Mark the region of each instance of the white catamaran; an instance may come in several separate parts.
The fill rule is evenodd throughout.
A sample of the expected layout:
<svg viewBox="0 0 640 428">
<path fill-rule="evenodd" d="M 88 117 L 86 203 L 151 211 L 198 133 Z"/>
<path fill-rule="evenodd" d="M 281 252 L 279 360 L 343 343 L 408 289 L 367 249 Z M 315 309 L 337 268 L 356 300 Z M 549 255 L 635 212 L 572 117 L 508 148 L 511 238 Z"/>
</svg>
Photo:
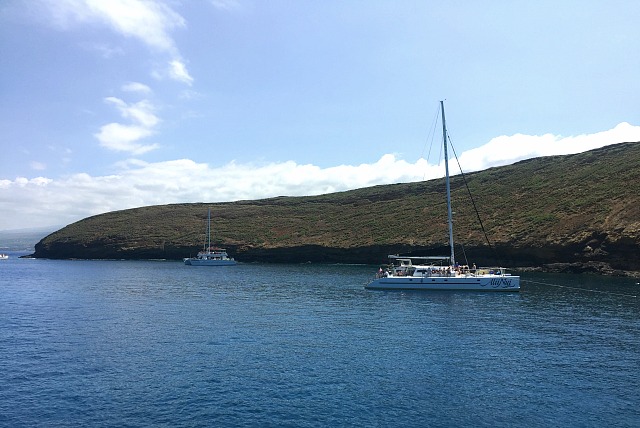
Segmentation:
<svg viewBox="0 0 640 428">
<path fill-rule="evenodd" d="M 197 256 L 183 259 L 185 265 L 198 266 L 225 266 L 236 265 L 236 261 L 232 258 L 228 257 L 226 250 L 221 248 L 211 247 L 211 211 L 210 208 L 208 212 L 207 229 L 207 240 L 202 251 L 198 252 Z"/>
<path fill-rule="evenodd" d="M 455 260 L 450 189 L 450 183 L 447 148 L 447 134 L 443 101 L 441 101 L 444 152 L 445 174 L 450 252 L 450 256 L 442 257 L 415 257 L 389 256 L 392 267 L 385 269 L 380 268 L 374 280 L 364 287 L 368 289 L 405 290 L 467 290 L 490 291 L 520 291 L 520 277 L 509 275 L 503 267 L 489 268 L 480 268 L 458 265 Z"/>
</svg>

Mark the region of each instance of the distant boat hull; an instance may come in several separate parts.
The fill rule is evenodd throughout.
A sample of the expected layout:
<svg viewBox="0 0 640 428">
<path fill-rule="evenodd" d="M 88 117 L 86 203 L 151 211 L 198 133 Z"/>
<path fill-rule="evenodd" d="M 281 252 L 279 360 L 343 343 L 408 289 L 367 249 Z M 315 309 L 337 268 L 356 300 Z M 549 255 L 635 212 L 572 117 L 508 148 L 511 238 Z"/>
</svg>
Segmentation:
<svg viewBox="0 0 640 428">
<path fill-rule="evenodd" d="M 377 278 L 365 286 L 366 289 L 391 290 L 451 290 L 474 291 L 489 291 L 493 292 L 508 291 L 519 291 L 520 287 L 520 278 L 517 276 L 511 276 L 490 275 L 486 276 L 439 277 L 428 277 L 394 276 Z"/>
<path fill-rule="evenodd" d="M 232 259 L 220 260 L 203 259 L 195 258 L 187 258 L 183 260 L 185 265 L 198 266 L 228 266 L 237 265 L 236 261 Z"/>
</svg>

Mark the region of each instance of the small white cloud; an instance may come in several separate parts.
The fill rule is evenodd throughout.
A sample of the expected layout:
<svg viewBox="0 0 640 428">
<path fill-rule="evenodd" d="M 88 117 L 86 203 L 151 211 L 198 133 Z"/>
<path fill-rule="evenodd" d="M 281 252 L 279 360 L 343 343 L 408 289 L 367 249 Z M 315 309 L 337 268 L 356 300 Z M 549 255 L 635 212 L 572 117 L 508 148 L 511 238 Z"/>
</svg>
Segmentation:
<svg viewBox="0 0 640 428">
<path fill-rule="evenodd" d="M 100 132 L 94 135 L 100 141 L 100 145 L 111 150 L 118 151 L 128 152 L 135 155 L 143 154 L 159 147 L 157 144 L 144 145 L 136 142 L 139 140 L 150 136 L 153 133 L 145 127 L 133 125 L 124 125 L 116 123 L 111 123 L 101 127 Z"/>
<path fill-rule="evenodd" d="M 94 136 L 100 141 L 100 145 L 111 150 L 128 152 L 137 155 L 143 154 L 159 147 L 157 144 L 141 144 L 139 141 L 152 135 L 155 133 L 154 128 L 160 121 L 158 117 L 153 113 L 154 107 L 147 99 L 133 104 L 128 104 L 124 101 L 115 97 L 107 97 L 104 101 L 117 107 L 123 117 L 132 121 L 132 124 L 110 123 L 101 127 L 99 132 Z"/>
<path fill-rule="evenodd" d="M 177 50 L 174 42 L 169 33 L 175 28 L 185 26 L 185 19 L 164 3 L 142 0 L 43 0 L 48 4 L 55 23 L 61 28 L 66 29 L 79 24 L 92 24 L 96 23 L 105 25 L 124 36 L 137 38 L 148 46 L 158 50 L 176 54 Z"/>
<path fill-rule="evenodd" d="M 189 74 L 184 63 L 178 60 L 172 60 L 169 64 L 169 76 L 174 80 L 190 85 L 193 83 L 193 78 Z"/>
<path fill-rule="evenodd" d="M 151 128 L 159 123 L 159 119 L 153 112 L 155 108 L 148 100 L 143 100 L 139 102 L 128 105 L 122 100 L 115 97 L 107 97 L 104 101 L 115 105 L 120 111 L 122 116 L 132 120 L 147 128 Z"/>
<path fill-rule="evenodd" d="M 30 164 L 31 169 L 36 170 L 45 170 L 46 168 L 46 164 L 38 161 L 31 161 Z"/>
<path fill-rule="evenodd" d="M 210 0 L 210 2 L 214 8 L 221 10 L 231 11 L 232 10 L 236 10 L 241 8 L 240 2 L 237 0 Z"/>
<path fill-rule="evenodd" d="M 193 90 L 188 89 L 180 92 L 179 97 L 181 99 L 187 100 L 191 100 L 200 99 L 204 97 L 203 94 Z"/>
<path fill-rule="evenodd" d="M 120 47 L 114 47 L 104 43 L 96 43 L 80 42 L 80 46 L 84 48 L 89 51 L 97 52 L 102 58 L 107 59 L 111 59 L 125 54 L 124 50 Z"/>
<path fill-rule="evenodd" d="M 150 94 L 152 91 L 150 87 L 144 84 L 137 82 L 130 82 L 122 86 L 122 90 L 126 92 L 131 92 L 143 94 Z"/>
</svg>

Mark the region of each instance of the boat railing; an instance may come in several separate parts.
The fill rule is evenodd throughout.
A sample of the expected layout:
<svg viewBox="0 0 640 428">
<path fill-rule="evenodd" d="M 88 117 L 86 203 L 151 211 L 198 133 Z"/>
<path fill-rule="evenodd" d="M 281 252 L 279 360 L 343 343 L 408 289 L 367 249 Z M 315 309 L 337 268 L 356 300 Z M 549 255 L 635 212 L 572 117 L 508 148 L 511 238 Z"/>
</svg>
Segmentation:
<svg viewBox="0 0 640 428">
<path fill-rule="evenodd" d="M 511 274 L 507 273 L 507 269 L 502 267 L 481 267 L 483 268 L 478 268 L 477 271 L 478 275 L 495 275 L 508 276 Z"/>
<path fill-rule="evenodd" d="M 465 266 L 449 267 L 433 266 L 413 266 L 409 267 L 404 265 L 385 268 L 380 268 L 376 275 L 376 279 L 384 277 L 475 277 L 489 275 L 510 276 L 503 267 L 480 267 L 480 268 Z"/>
</svg>

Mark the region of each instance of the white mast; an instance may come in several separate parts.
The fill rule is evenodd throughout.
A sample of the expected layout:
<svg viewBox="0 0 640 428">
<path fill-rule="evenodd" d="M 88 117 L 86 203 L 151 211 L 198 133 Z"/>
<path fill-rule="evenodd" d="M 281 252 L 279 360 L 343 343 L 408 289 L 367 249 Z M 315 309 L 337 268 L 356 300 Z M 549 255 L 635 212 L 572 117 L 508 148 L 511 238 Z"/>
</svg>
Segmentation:
<svg viewBox="0 0 640 428">
<path fill-rule="evenodd" d="M 211 227 L 210 225 L 211 211 L 209 207 L 208 212 L 208 221 L 207 228 L 208 240 L 208 244 L 207 251 L 210 251 L 211 247 Z"/>
<path fill-rule="evenodd" d="M 451 205 L 450 187 L 449 170 L 448 163 L 447 140 L 447 135 L 445 119 L 444 102 L 440 101 L 441 105 L 442 119 L 443 135 L 444 155 L 445 169 L 446 191 L 446 195 L 448 214 L 448 219 L 449 239 L 451 255 L 450 260 L 451 265 L 455 265 L 454 243 L 453 238 L 452 210 Z"/>
</svg>

